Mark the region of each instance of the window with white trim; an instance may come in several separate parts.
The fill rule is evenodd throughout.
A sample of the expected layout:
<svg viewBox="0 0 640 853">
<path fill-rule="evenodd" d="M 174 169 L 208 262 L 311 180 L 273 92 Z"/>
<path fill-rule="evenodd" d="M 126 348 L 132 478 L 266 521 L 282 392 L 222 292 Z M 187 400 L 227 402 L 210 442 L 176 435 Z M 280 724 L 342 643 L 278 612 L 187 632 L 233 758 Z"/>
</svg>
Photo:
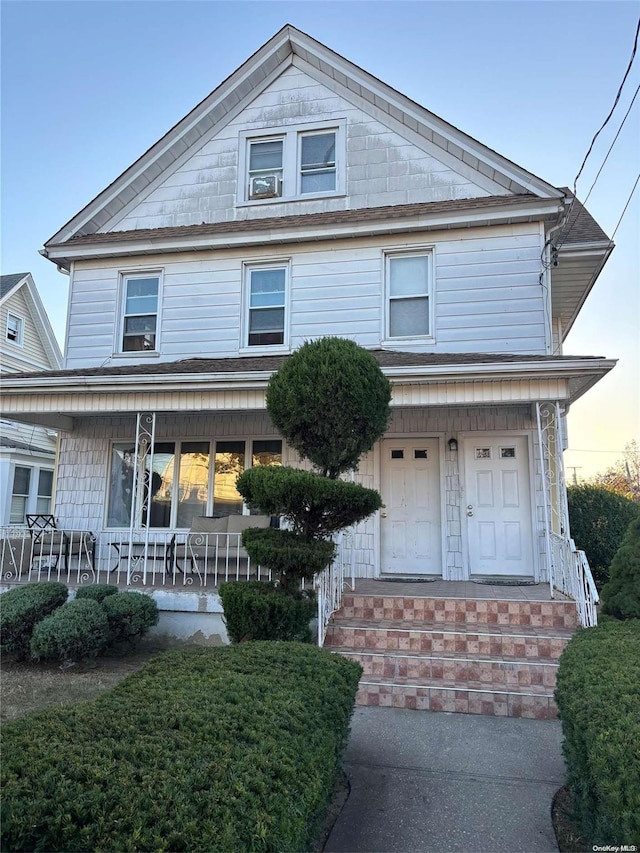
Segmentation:
<svg viewBox="0 0 640 853">
<path fill-rule="evenodd" d="M 428 251 L 386 255 L 386 287 L 387 299 L 386 322 L 386 337 L 390 339 L 406 338 L 413 339 L 433 336 L 432 323 L 432 253 Z"/>
<path fill-rule="evenodd" d="M 23 346 L 24 326 L 24 319 L 12 313 L 8 313 L 6 331 L 6 340 L 19 346 Z"/>
<path fill-rule="evenodd" d="M 286 340 L 286 316 L 288 264 L 245 266 L 246 311 L 245 318 L 245 347 L 267 347 L 284 345 Z"/>
<path fill-rule="evenodd" d="M 158 351 L 158 313 L 160 289 L 160 273 L 129 273 L 122 276 L 122 303 L 123 309 L 121 343 L 120 351 L 124 353 L 129 352 Z"/>
<path fill-rule="evenodd" d="M 243 439 L 213 440 L 175 440 L 155 442 L 152 453 L 145 460 L 145 479 L 145 486 L 151 486 L 148 495 L 141 486 L 136 500 L 134 494 L 135 442 L 117 442 L 111 445 L 109 486 L 107 495 L 106 524 L 107 528 L 126 528 L 130 527 L 132 513 L 137 514 L 133 521 L 135 526 L 145 526 L 148 510 L 140 503 L 149 501 L 149 527 L 156 529 L 189 529 L 194 517 L 209 515 L 225 515 L 246 514 L 247 510 L 236 487 L 237 478 L 248 466 L 282 465 L 282 441 L 278 439 L 257 439 L 252 441 Z M 24 488 L 24 477 L 18 484 Z M 16 501 L 16 517 L 20 507 Z M 29 469 L 24 469 L 27 473 L 27 489 Z"/>
<path fill-rule="evenodd" d="M 51 514 L 53 486 L 53 470 L 40 469 L 38 479 L 38 484 L 36 504 L 36 514 Z"/>
<path fill-rule="evenodd" d="M 28 511 L 28 506 L 32 469 L 27 467 L 20 466 L 16 466 L 14 470 L 14 474 L 11 501 L 9 524 L 24 524 L 26 520 L 25 516 Z"/>
<path fill-rule="evenodd" d="M 269 135 L 260 135 L 243 132 L 240 136 L 240 171 L 243 186 L 238 189 L 238 204 L 310 198 L 341 194 L 345 193 L 346 121 L 340 120 L 336 122 L 325 122 L 311 126 L 307 125 L 274 129 Z"/>
</svg>

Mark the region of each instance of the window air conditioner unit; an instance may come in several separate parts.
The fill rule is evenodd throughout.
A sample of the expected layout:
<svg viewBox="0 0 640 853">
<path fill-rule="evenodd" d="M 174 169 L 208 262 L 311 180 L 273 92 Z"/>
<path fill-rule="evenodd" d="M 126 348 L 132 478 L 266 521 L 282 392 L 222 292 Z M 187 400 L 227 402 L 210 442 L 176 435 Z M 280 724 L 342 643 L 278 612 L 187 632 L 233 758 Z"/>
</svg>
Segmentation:
<svg viewBox="0 0 640 853">
<path fill-rule="evenodd" d="M 250 193 L 249 195 L 251 200 L 256 199 L 281 197 L 281 181 L 279 175 L 263 175 L 250 178 Z"/>
</svg>

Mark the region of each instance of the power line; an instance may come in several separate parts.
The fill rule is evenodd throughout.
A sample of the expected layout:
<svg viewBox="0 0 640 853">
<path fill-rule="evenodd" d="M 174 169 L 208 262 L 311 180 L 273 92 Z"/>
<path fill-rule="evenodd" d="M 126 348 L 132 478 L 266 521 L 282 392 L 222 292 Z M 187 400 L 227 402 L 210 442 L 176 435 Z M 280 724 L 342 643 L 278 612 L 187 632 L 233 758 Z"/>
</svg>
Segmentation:
<svg viewBox="0 0 640 853">
<path fill-rule="evenodd" d="M 620 225 L 630 203 L 633 195 L 638 184 L 640 180 L 640 172 L 636 178 L 636 179 L 633 187 L 622 212 L 609 241 L 609 245 L 607 246 L 607 250 L 611 246 L 616 233 Z"/>
</svg>

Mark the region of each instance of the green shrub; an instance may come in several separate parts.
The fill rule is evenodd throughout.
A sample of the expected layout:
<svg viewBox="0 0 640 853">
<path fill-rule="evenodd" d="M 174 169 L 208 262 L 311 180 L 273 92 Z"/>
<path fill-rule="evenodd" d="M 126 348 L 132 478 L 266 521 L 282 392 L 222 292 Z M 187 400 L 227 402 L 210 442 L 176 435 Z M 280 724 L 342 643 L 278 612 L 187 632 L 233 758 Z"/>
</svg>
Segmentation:
<svg viewBox="0 0 640 853">
<path fill-rule="evenodd" d="M 158 622 L 159 614 L 156 602 L 149 596 L 144 593 L 134 592 L 119 592 L 115 595 L 111 595 L 104 599 L 102 606 L 108 620 L 110 639 L 111 643 L 136 640 L 143 636 L 148 630 Z"/>
<path fill-rule="evenodd" d="M 28 657 L 31 637 L 35 625 L 67 601 L 68 589 L 64 584 L 57 582 L 38 582 L 11 589 L 0 597 L 0 643 L 4 652 L 12 652 L 21 657 Z"/>
<path fill-rule="evenodd" d="M 225 623 L 230 639 L 235 643 L 251 640 L 295 640 L 308 643 L 312 639 L 309 624 L 317 612 L 314 594 L 290 591 L 284 593 L 273 582 L 255 582 L 233 582 L 220 584 L 219 592 L 223 605 Z"/>
<path fill-rule="evenodd" d="M 71 601 L 63 605 L 36 625 L 31 638 L 31 655 L 36 660 L 73 659 L 89 659 L 95 657 L 105 649 L 108 641 L 109 627 L 106 614 L 98 602 L 87 599 Z"/>
<path fill-rule="evenodd" d="M 1 781 L 4 792 L 1 849 L 27 851 L 214 851 L 224 853 L 307 850 L 318 820 L 325 810 L 346 738 L 360 671 L 358 664 L 314 647 L 288 643 L 247 643 L 240 646 L 170 652 L 159 656 L 96 701 L 34 714 L 3 726 Z"/>
<path fill-rule="evenodd" d="M 77 589 L 76 596 L 76 600 L 89 599 L 102 603 L 107 596 L 110 596 L 118 593 L 118 587 L 114 585 L 104 583 L 106 584 L 97 584 L 89 586 L 84 586 Z"/>
<path fill-rule="evenodd" d="M 270 379 L 266 397 L 269 414 L 275 426 L 302 457 L 308 458 L 324 475 L 334 478 L 343 472 L 356 469 L 361 455 L 369 451 L 377 440 L 386 430 L 390 416 L 391 386 L 371 354 L 350 340 L 334 337 L 327 337 L 303 344 Z"/>
<path fill-rule="evenodd" d="M 271 528 L 249 528 L 242 533 L 242 544 L 251 555 L 252 559 L 262 566 L 267 566 L 277 577 L 282 589 L 296 591 L 299 579 L 310 580 L 330 564 L 335 554 L 335 546 L 332 541 L 318 540 L 309 540 L 291 531 Z"/>
<path fill-rule="evenodd" d="M 616 553 L 610 568 L 610 578 L 602 591 L 603 612 L 614 616 L 619 619 L 640 619 L 640 517 L 631 522 L 620 547 Z"/>
<path fill-rule="evenodd" d="M 327 537 L 366 518 L 381 507 L 381 498 L 378 492 L 355 483 L 321 477 L 311 472 L 284 466 L 280 467 L 261 466 L 247 469 L 238 479 L 237 488 L 249 505 L 256 505 L 266 514 L 284 517 L 291 522 L 293 531 L 305 537 L 318 538 Z"/>
<path fill-rule="evenodd" d="M 640 506 L 632 501 L 603 487 L 586 484 L 568 487 L 567 492 L 571 535 L 579 549 L 585 551 L 598 591 L 609 578 L 609 568 L 631 521 L 640 514 Z"/>
<path fill-rule="evenodd" d="M 561 656 L 557 680 L 556 699 L 562 721 L 568 784 L 574 795 L 574 803 L 584 836 L 594 845 L 637 845 L 640 834 L 640 650 L 640 621 L 621 622 L 608 619 L 596 628 L 579 631 L 572 639 Z"/>
</svg>

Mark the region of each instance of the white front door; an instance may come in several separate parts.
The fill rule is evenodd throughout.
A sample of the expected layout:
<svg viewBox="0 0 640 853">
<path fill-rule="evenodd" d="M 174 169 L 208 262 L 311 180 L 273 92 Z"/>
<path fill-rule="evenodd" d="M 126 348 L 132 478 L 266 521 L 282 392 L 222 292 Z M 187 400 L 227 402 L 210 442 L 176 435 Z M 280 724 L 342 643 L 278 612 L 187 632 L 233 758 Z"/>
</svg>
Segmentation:
<svg viewBox="0 0 640 853">
<path fill-rule="evenodd" d="M 500 435 L 468 436 L 464 441 L 465 453 L 465 493 L 463 497 L 463 518 L 466 518 L 470 574 L 478 575 L 534 577 L 533 548 L 528 445 L 526 436 Z"/>
<path fill-rule="evenodd" d="M 381 574 L 430 575 L 442 575 L 440 491 L 440 472 L 438 439 L 426 439 L 415 439 L 383 440 L 382 445 L 382 493 L 383 505 L 381 524 Z"/>
</svg>

